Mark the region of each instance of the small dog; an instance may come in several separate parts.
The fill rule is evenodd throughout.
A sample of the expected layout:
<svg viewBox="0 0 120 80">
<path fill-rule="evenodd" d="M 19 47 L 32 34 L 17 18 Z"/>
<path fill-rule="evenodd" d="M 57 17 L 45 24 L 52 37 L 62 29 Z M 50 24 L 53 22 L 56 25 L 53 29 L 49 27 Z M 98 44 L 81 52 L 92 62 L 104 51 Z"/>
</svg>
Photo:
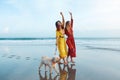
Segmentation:
<svg viewBox="0 0 120 80">
<path fill-rule="evenodd" d="M 50 71 L 50 73 L 52 73 L 52 69 L 54 69 L 57 74 L 59 75 L 59 73 L 56 68 L 56 62 L 57 64 L 60 60 L 60 58 L 59 57 L 55 57 L 51 58 L 46 56 L 43 56 L 41 59 L 41 64 L 40 62 L 39 71 L 43 65 L 45 65 L 45 69 L 46 71 L 46 66 L 48 66 Z"/>
</svg>

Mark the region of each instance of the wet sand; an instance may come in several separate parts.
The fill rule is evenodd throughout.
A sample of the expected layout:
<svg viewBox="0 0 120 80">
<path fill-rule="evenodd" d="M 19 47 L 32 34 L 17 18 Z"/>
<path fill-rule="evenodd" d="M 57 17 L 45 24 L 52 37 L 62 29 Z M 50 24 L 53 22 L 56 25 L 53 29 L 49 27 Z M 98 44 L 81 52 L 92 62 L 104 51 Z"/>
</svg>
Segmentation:
<svg viewBox="0 0 120 80">
<path fill-rule="evenodd" d="M 46 44 L 44 45 L 19 45 L 21 46 L 15 45 L 5 45 L 0 46 L 0 80 L 120 80 L 120 64 L 119 66 L 120 60 L 120 52 L 118 51 L 101 50 L 97 49 L 93 49 L 86 47 L 85 47 L 80 44 L 78 44 L 76 45 L 77 49 L 77 57 L 75 58 L 75 62 L 74 64 L 70 63 L 68 65 L 58 64 L 57 67 L 60 73 L 59 77 L 54 71 L 54 69 L 52 74 L 49 74 L 49 70 L 45 71 L 44 66 L 42 68 L 40 72 L 38 68 L 40 63 L 40 57 L 45 55 L 50 57 L 54 56 L 55 45 L 51 44 Z M 58 55 L 58 52 L 57 53 Z"/>
</svg>

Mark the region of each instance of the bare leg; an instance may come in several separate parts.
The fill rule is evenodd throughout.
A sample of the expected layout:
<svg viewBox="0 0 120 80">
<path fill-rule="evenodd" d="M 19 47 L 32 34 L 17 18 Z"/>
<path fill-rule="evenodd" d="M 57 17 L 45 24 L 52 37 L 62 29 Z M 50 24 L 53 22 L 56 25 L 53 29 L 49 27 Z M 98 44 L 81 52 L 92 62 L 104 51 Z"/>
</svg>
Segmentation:
<svg viewBox="0 0 120 80">
<path fill-rule="evenodd" d="M 59 65 L 60 64 L 62 64 L 61 59 L 60 57 Z"/>
<path fill-rule="evenodd" d="M 53 68 L 57 74 L 58 76 L 59 74 L 59 73 L 56 68 L 55 65 Z"/>
<path fill-rule="evenodd" d="M 76 62 L 73 61 L 73 57 L 71 57 L 71 62 L 74 63 Z"/>
<path fill-rule="evenodd" d="M 68 61 L 66 62 L 70 62 L 67 60 L 69 59 L 69 55 L 68 55 L 66 60 Z"/>
<path fill-rule="evenodd" d="M 67 62 L 65 58 L 63 58 L 64 64 L 67 65 Z"/>
</svg>

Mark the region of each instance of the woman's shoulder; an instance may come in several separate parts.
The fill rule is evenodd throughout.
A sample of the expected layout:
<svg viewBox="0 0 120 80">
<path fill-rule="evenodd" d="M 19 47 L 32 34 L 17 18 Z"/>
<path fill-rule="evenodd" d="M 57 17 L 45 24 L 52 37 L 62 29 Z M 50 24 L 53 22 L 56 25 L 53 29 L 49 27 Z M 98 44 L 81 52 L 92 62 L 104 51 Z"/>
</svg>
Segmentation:
<svg viewBox="0 0 120 80">
<path fill-rule="evenodd" d="M 61 31 L 56 30 L 56 33 L 59 33 Z"/>
<path fill-rule="evenodd" d="M 60 31 L 56 30 L 56 34 L 60 34 Z"/>
</svg>

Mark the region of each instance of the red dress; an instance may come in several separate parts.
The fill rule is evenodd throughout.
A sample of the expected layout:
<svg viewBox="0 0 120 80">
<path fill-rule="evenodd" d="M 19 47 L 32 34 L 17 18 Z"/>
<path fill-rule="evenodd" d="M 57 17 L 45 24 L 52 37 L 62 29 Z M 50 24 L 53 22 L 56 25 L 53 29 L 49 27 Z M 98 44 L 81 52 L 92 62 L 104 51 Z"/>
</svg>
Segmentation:
<svg viewBox="0 0 120 80">
<path fill-rule="evenodd" d="M 68 46 L 68 56 L 75 57 L 76 57 L 76 48 L 73 34 L 73 19 L 71 19 L 71 27 L 68 32 L 67 28 L 65 31 L 66 36 L 67 34 L 67 38 L 66 42 Z"/>
</svg>

